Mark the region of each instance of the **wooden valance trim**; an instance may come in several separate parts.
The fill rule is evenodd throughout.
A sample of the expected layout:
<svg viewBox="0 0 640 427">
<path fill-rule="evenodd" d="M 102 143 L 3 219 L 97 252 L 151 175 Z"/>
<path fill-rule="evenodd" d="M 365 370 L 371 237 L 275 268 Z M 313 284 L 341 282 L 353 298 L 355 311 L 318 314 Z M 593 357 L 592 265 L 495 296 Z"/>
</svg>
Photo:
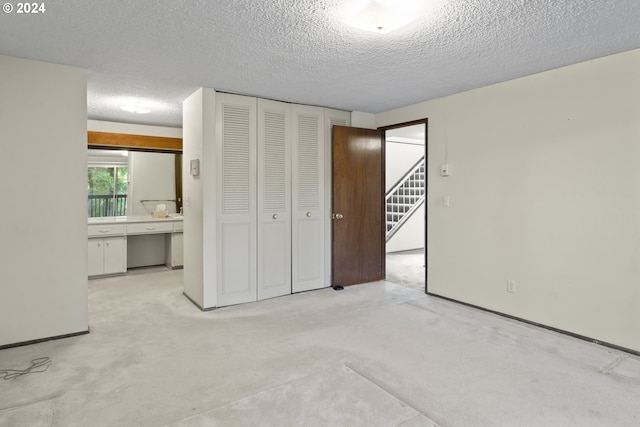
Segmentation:
<svg viewBox="0 0 640 427">
<path fill-rule="evenodd" d="M 182 138 L 162 137 L 102 132 L 88 131 L 88 145 L 94 148 L 98 148 L 102 147 L 109 148 L 138 149 L 142 149 L 177 152 L 182 152 Z"/>
</svg>

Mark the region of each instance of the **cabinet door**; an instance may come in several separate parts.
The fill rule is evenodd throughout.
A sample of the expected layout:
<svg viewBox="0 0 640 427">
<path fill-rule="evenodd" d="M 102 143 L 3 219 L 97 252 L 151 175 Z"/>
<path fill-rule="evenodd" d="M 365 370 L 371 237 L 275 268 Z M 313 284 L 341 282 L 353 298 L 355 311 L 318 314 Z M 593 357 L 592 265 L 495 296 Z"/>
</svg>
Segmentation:
<svg viewBox="0 0 640 427">
<path fill-rule="evenodd" d="M 258 299 L 270 298 L 291 293 L 291 122 L 291 106 L 285 103 L 258 99 L 258 234 L 257 238 L 258 250 L 258 269 L 257 282 Z"/>
<path fill-rule="evenodd" d="M 183 267 L 183 232 L 176 232 L 165 235 L 165 243 L 164 247 L 165 251 L 165 265 L 169 268 L 173 269 Z"/>
<path fill-rule="evenodd" d="M 171 237 L 172 241 L 171 249 L 172 257 L 172 263 L 171 267 L 174 268 L 183 266 L 183 233 L 173 233 Z"/>
<path fill-rule="evenodd" d="M 293 109 L 293 184 L 292 193 L 293 215 L 292 238 L 292 292 L 298 292 L 325 287 L 329 284 L 325 279 L 324 213 L 324 177 L 325 173 L 324 128 L 324 108 L 314 107 L 295 105 Z"/>
<path fill-rule="evenodd" d="M 325 279 L 327 284 L 331 283 L 332 259 L 331 250 L 332 252 L 332 243 L 331 239 L 332 233 L 332 223 L 331 216 L 333 212 L 331 200 L 332 176 L 332 154 L 331 150 L 332 144 L 332 129 L 334 125 L 345 126 L 350 126 L 351 112 L 325 108 L 325 175 L 324 179 L 325 187 L 325 242 Z"/>
<path fill-rule="evenodd" d="M 126 272 L 126 237 L 112 237 L 103 239 L 104 257 L 104 274 L 122 273 Z"/>
<path fill-rule="evenodd" d="M 96 239 L 88 239 L 88 276 L 94 276 L 104 274 L 104 255 L 103 246 L 104 240 L 100 238 Z"/>
<path fill-rule="evenodd" d="M 257 233 L 256 226 L 257 222 L 256 193 L 257 182 L 256 135 L 256 98 L 227 94 L 217 94 L 216 99 L 216 180 L 217 213 L 216 230 L 216 258 L 217 271 L 216 284 L 218 300 L 217 305 L 222 306 L 253 301 L 257 300 L 256 283 Z"/>
</svg>

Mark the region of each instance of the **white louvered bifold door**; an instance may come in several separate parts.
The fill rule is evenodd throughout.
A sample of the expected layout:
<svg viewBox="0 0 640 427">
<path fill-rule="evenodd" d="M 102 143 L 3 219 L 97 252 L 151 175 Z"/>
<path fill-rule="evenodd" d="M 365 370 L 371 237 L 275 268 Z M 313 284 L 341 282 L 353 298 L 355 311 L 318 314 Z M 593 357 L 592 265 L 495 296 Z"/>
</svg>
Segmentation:
<svg viewBox="0 0 640 427">
<path fill-rule="evenodd" d="M 325 279 L 324 210 L 324 169 L 325 165 L 324 136 L 324 108 L 293 105 L 293 150 L 292 154 L 293 166 L 292 177 L 293 181 L 292 194 L 293 215 L 292 234 L 292 291 L 298 292 L 325 287 L 329 285 Z"/>
<path fill-rule="evenodd" d="M 256 286 L 257 266 L 256 224 L 257 204 L 256 189 L 257 183 L 256 98 L 225 94 L 218 94 L 216 98 L 216 138 L 217 200 L 216 249 L 218 306 L 223 306 L 253 301 L 257 298 Z M 215 191 L 210 188 L 204 188 L 203 191 Z M 208 215 L 205 210 L 202 215 Z"/>
<path fill-rule="evenodd" d="M 332 233 L 332 222 L 331 218 L 332 212 L 332 198 L 331 194 L 332 184 L 332 154 L 331 150 L 332 144 L 332 129 L 334 125 L 345 126 L 350 126 L 351 120 L 351 113 L 347 111 L 324 108 L 325 120 L 325 174 L 324 178 L 325 188 L 325 279 L 328 284 L 331 284 L 332 258 L 332 243 L 331 239 Z"/>
<path fill-rule="evenodd" d="M 258 230 L 257 291 L 259 300 L 283 295 L 291 293 L 291 129 L 291 105 L 280 102 L 258 99 Z"/>
</svg>

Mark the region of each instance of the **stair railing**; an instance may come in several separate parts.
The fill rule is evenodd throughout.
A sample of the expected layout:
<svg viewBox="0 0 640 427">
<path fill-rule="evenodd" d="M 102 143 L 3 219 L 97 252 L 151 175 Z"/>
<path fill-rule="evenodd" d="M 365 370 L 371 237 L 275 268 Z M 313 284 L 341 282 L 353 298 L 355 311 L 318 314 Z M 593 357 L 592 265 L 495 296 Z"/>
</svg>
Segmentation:
<svg viewBox="0 0 640 427">
<path fill-rule="evenodd" d="M 426 184 L 424 174 L 426 174 L 425 162 L 425 158 L 423 157 L 417 162 L 409 170 L 392 188 L 386 195 L 386 223 L 387 227 L 386 242 L 391 238 L 424 202 L 426 197 Z M 411 201 L 409 210 L 400 210 L 399 205 L 407 206 L 407 198 Z M 389 211 L 389 206 L 398 208 L 397 211 Z M 422 173 L 423 177 L 417 177 L 417 173 Z M 399 202 L 402 198 L 402 203 Z"/>
</svg>

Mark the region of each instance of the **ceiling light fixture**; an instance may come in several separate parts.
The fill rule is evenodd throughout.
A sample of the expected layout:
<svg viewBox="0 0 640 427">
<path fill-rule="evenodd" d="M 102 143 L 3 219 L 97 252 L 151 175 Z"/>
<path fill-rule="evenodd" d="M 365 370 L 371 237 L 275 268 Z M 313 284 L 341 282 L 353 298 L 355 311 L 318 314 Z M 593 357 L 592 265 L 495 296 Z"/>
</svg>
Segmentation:
<svg viewBox="0 0 640 427">
<path fill-rule="evenodd" d="M 367 0 L 358 2 L 345 12 L 345 22 L 353 27 L 383 34 L 388 33 L 405 25 L 416 19 L 419 15 L 421 10 L 420 4 L 425 2 L 425 0 Z"/>
<path fill-rule="evenodd" d="M 134 104 L 128 104 L 121 107 L 122 110 L 133 113 L 138 114 L 146 114 L 152 111 L 149 108 L 145 107 L 138 103 Z"/>
</svg>

